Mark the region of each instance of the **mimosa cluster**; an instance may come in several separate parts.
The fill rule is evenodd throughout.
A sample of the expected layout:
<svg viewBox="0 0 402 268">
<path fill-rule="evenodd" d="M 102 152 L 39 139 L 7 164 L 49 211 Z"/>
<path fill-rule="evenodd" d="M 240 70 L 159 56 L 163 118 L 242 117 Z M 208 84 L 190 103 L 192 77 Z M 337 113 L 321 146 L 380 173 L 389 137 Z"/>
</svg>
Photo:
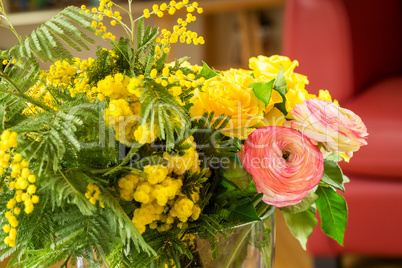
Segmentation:
<svg viewBox="0 0 402 268">
<path fill-rule="evenodd" d="M 93 13 L 93 19 L 91 26 L 96 29 L 95 34 L 105 39 L 109 39 L 113 41 L 117 38 L 111 32 L 107 32 L 107 29 L 103 22 L 98 22 L 98 20 L 102 20 L 105 16 L 112 18 L 111 23 L 112 26 L 116 26 L 117 22 L 121 22 L 122 18 L 119 11 L 113 12 L 112 8 L 114 4 L 109 0 L 101 0 L 98 8 L 94 7 L 90 10 L 84 5 L 81 6 L 81 9 L 85 12 L 89 14 Z"/>
<path fill-rule="evenodd" d="M 118 73 L 117 74 L 108 76 L 98 82 L 97 86 L 94 90 L 98 95 L 98 99 L 103 102 L 107 96 L 109 104 L 105 112 L 105 117 L 106 123 L 114 128 L 116 133 L 116 139 L 127 145 L 131 144 L 135 140 L 145 143 L 154 141 L 149 139 L 144 140 L 141 133 L 146 133 L 146 126 L 138 126 L 138 123 L 141 106 L 139 99 L 141 93 L 141 89 L 143 85 L 142 76 L 129 78 L 131 77 Z"/>
<path fill-rule="evenodd" d="M 205 77 L 196 78 L 196 75 L 200 72 L 200 67 L 196 65 L 190 65 L 187 61 L 180 66 L 189 69 L 185 74 L 181 69 L 174 71 L 170 68 L 172 66 L 166 65 L 159 73 L 156 69 L 152 69 L 150 73 L 150 78 L 154 79 L 156 83 L 166 88 L 168 92 L 172 95 L 179 104 L 183 105 L 185 104 L 180 97 L 183 91 L 187 90 L 191 88 L 197 88 L 198 86 L 202 86 L 205 81 Z"/>
<path fill-rule="evenodd" d="M 167 165 L 148 165 L 143 168 L 146 175 L 146 179 L 134 174 L 129 174 L 121 178 L 118 183 L 121 196 L 124 200 L 130 201 L 134 200 L 142 205 L 136 209 L 132 221 L 141 234 L 146 231 L 147 226 L 152 229 L 156 229 L 162 232 L 170 229 L 176 225 L 182 227 L 188 220 L 197 220 L 200 214 L 201 210 L 197 204 L 199 197 L 198 192 L 193 192 L 191 199 L 185 195 L 181 191 L 183 184 L 183 177 L 186 171 L 192 173 L 200 170 L 198 158 L 198 154 L 195 150 L 195 144 L 191 139 L 187 140 L 194 146 L 187 150 L 183 156 L 172 156 L 166 152 L 163 159 L 167 160 Z"/>
<path fill-rule="evenodd" d="M 35 184 L 36 180 L 36 176 L 32 174 L 29 168 L 29 163 L 23 158 L 21 154 L 15 152 L 14 149 L 18 144 L 17 139 L 19 135 L 15 132 L 10 132 L 9 130 L 5 130 L 1 135 L 0 146 L 0 161 L 1 165 L 0 170 L 0 175 L 5 182 L 8 183 L 8 187 L 14 192 L 14 197 L 9 200 L 6 206 L 8 210 L 4 215 L 8 222 L 8 224 L 3 225 L 3 231 L 9 235 L 4 238 L 4 243 L 12 247 L 16 245 L 17 230 L 16 229 L 19 223 L 17 217 L 21 212 L 22 207 L 19 203 L 23 203 L 23 209 L 26 214 L 30 214 L 34 208 L 34 204 L 39 203 L 39 196 L 36 195 L 37 188 Z"/>
<path fill-rule="evenodd" d="M 36 83 L 36 84 L 29 88 L 29 90 L 25 93 L 29 96 L 32 97 L 37 100 L 43 100 L 44 103 L 49 107 L 56 109 L 56 105 L 57 105 L 52 95 L 51 94 L 47 89 L 45 84 L 40 80 Z M 27 103 L 28 107 L 24 109 L 23 114 L 28 115 L 36 114 L 39 113 L 43 112 L 43 109 L 31 103 Z M 42 73 L 41 77 L 44 77 L 45 75 L 46 74 Z"/>
<path fill-rule="evenodd" d="M 163 29 L 160 36 L 155 41 L 160 44 L 161 49 L 156 49 L 156 54 L 160 54 L 161 52 L 168 53 L 168 44 L 173 44 L 178 42 L 197 45 L 200 44 L 204 44 L 205 42 L 204 38 L 196 33 L 187 29 L 188 24 L 192 22 L 196 21 L 196 16 L 192 15 L 196 10 L 200 15 L 203 11 L 196 1 L 191 4 L 190 5 L 188 0 L 176 2 L 171 0 L 169 4 L 164 3 L 159 6 L 157 4 L 153 5 L 152 10 L 146 9 L 143 12 L 143 16 L 148 19 L 153 13 L 159 17 L 163 17 L 165 11 L 171 15 L 175 14 L 176 10 L 179 10 L 186 7 L 187 13 L 186 18 L 179 18 L 177 21 L 177 25 L 174 25 L 172 32 L 166 29 Z"/>
<path fill-rule="evenodd" d="M 89 201 L 92 205 L 96 205 L 96 204 L 99 200 L 99 206 L 103 208 L 105 207 L 104 204 L 104 203 L 100 196 L 101 194 L 99 187 L 93 184 L 88 184 L 87 187 L 87 191 L 85 194 L 85 196 Z"/>
</svg>

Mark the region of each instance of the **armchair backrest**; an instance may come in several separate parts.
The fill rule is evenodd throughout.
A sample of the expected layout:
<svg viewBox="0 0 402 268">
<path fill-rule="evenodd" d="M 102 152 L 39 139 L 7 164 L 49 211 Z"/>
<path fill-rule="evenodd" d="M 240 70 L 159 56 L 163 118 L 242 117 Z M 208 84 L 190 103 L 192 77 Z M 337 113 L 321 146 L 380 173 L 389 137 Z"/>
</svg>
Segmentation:
<svg viewBox="0 0 402 268">
<path fill-rule="evenodd" d="M 299 61 L 300 65 L 297 71 L 310 77 L 309 91 L 316 92 L 320 89 L 330 89 L 336 99 L 345 100 L 360 92 L 373 83 L 385 77 L 402 73 L 402 0 L 388 0 L 384 1 L 372 0 L 286 0 L 284 36 L 283 43 L 283 54 Z"/>
</svg>

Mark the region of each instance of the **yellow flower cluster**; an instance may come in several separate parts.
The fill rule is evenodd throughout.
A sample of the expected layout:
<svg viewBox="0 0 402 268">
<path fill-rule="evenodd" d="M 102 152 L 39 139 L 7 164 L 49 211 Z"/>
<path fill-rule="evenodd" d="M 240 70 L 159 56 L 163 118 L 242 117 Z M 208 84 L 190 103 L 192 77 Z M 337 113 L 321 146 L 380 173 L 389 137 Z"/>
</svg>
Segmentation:
<svg viewBox="0 0 402 268">
<path fill-rule="evenodd" d="M 93 95 L 89 84 L 88 83 L 88 75 L 86 71 L 94 62 L 94 59 L 90 58 L 86 60 L 82 60 L 76 57 L 72 59 L 71 63 L 66 60 L 62 60 L 55 62 L 55 64 L 50 66 L 49 71 L 42 71 L 39 81 L 27 91 L 27 95 L 35 99 L 43 101 L 48 106 L 56 110 L 57 103 L 52 95 L 47 88 L 47 86 L 62 87 L 62 91 L 69 90 L 71 97 L 75 97 L 79 93 L 86 93 L 87 97 L 92 101 L 95 99 Z M 28 107 L 22 112 L 27 115 L 43 112 L 42 109 L 28 102 Z"/>
<path fill-rule="evenodd" d="M 116 36 L 111 33 L 112 32 L 107 32 L 107 28 L 106 27 L 103 23 L 104 22 L 98 22 L 94 20 L 93 22 L 92 20 L 91 26 L 96 30 L 95 34 L 99 36 L 102 36 L 102 38 L 107 39 L 109 39 L 113 41 L 116 40 Z"/>
<path fill-rule="evenodd" d="M 130 77 L 126 76 L 121 73 L 118 73 L 114 75 L 108 75 L 102 80 L 98 82 L 97 86 L 94 90 L 106 97 L 108 97 L 112 100 L 124 99 L 129 98 L 133 100 L 138 99 L 136 95 L 132 93 L 128 90 L 128 85 L 130 82 Z"/>
<path fill-rule="evenodd" d="M 116 134 L 116 139 L 124 144 L 129 145 L 135 140 L 141 143 L 149 143 L 155 141 L 156 135 L 145 126 L 138 126 L 138 122 L 141 106 L 139 99 L 143 84 L 142 80 L 144 76 L 131 78 L 120 73 L 114 75 L 110 75 L 98 82 L 97 86 L 94 90 L 98 95 L 99 100 L 104 101 L 106 96 L 110 100 L 109 105 L 105 112 L 105 119 L 108 125 L 114 127 Z"/>
<path fill-rule="evenodd" d="M 193 2 L 191 5 L 188 1 L 177 2 L 172 0 L 169 4 L 164 3 L 159 6 L 154 4 L 151 12 L 147 9 L 144 10 L 144 17 L 147 18 L 152 14 L 156 14 L 158 17 L 162 17 L 165 11 L 172 15 L 178 10 L 186 6 L 187 12 L 186 18 L 179 18 L 177 21 L 177 25 L 174 25 L 173 32 L 166 29 L 162 29 L 160 37 L 158 37 L 156 41 L 162 45 L 163 49 L 155 52 L 158 54 L 167 49 L 167 45 L 176 43 L 178 42 L 197 45 L 200 44 L 204 44 L 205 42 L 204 38 L 196 33 L 191 31 L 186 28 L 189 23 L 196 21 L 196 17 L 192 14 L 196 9 L 199 14 L 203 13 L 203 8 L 199 7 L 197 2 Z"/>
<path fill-rule="evenodd" d="M 82 59 L 75 57 L 77 58 L 73 58 L 74 65 L 77 66 L 78 70 L 77 75 L 75 76 L 73 85 L 69 87 L 70 94 L 73 98 L 79 93 L 86 93 L 88 99 L 93 100 L 97 97 L 92 94 L 91 88 L 87 81 L 88 81 L 88 73 L 85 71 L 90 67 L 91 67 L 94 62 L 94 58 L 89 58 L 86 60 L 80 60 Z"/>
<path fill-rule="evenodd" d="M 99 101 L 105 101 L 107 96 L 109 100 L 109 105 L 105 112 L 105 119 L 108 125 L 112 126 L 115 130 L 116 134 L 116 139 L 124 144 L 129 145 L 134 141 L 142 144 L 151 143 L 158 137 L 159 130 L 146 125 L 139 126 L 138 123 L 141 106 L 139 98 L 143 89 L 145 76 L 141 75 L 137 77 L 129 77 L 117 72 L 117 74 L 108 76 L 98 82 L 97 87 L 92 89 L 92 93 L 97 94 Z M 175 99 L 181 105 L 185 104 L 180 97 L 184 90 L 201 86 L 206 81 L 203 77 L 196 79 L 196 73 L 200 72 L 200 67 L 196 65 L 192 66 L 188 63 L 183 63 L 181 67 L 189 68 L 192 71 L 185 75 L 182 70 L 172 71 L 167 64 L 159 73 L 155 68 L 150 71 L 149 78 L 155 79 L 155 82 L 163 86 Z"/>
<path fill-rule="evenodd" d="M 10 132 L 9 130 L 5 130 L 1 135 L 0 146 L 0 161 L 1 165 L 0 170 L 0 176 L 5 176 L 4 181 L 8 182 L 8 187 L 14 191 L 14 197 L 8 201 L 6 206 L 8 210 L 5 214 L 5 217 L 9 222 L 3 226 L 3 231 L 9 235 L 4 239 L 4 243 L 12 247 L 16 245 L 15 239 L 16 241 L 17 232 L 16 228 L 18 225 L 17 215 L 21 214 L 21 209 L 18 203 L 24 203 L 24 213 L 29 214 L 34 210 L 34 204 L 39 203 L 39 196 L 35 195 L 37 188 L 34 184 L 36 181 L 36 176 L 30 171 L 28 162 L 22 158 L 21 154 L 15 153 L 12 149 L 19 145 L 17 140 L 18 136 L 16 132 Z"/>
<path fill-rule="evenodd" d="M 167 166 L 161 165 L 148 165 L 143 168 L 146 175 L 146 180 L 139 176 L 133 174 L 129 174 L 121 178 L 118 183 L 121 196 L 124 200 L 130 201 L 134 200 L 142 205 L 134 211 L 134 215 L 132 221 L 141 234 L 145 232 L 147 224 L 151 228 L 160 231 L 166 231 L 173 227 L 175 222 L 180 227 L 190 219 L 197 220 L 201 212 L 200 207 L 196 204 L 199 199 L 199 194 L 194 192 L 191 200 L 181 192 L 183 174 L 186 171 L 194 172 L 199 170 L 198 155 L 192 146 L 191 148 L 186 151 L 184 156 L 171 156 L 166 153 L 165 158 L 168 162 Z M 180 163 L 180 167 L 175 165 Z M 193 159 L 189 158 L 193 155 Z"/>
<path fill-rule="evenodd" d="M 56 61 L 54 65 L 51 65 L 49 70 L 47 74 L 46 73 L 47 82 L 48 84 L 56 86 L 60 85 L 65 86 L 69 86 L 72 80 L 73 76 L 77 73 L 78 69 L 76 66 L 72 65 L 66 60 L 58 60 L 60 61 Z"/>
<path fill-rule="evenodd" d="M 117 20 L 119 23 L 122 19 L 122 18 L 119 11 L 114 11 L 116 12 L 112 12 L 113 2 L 109 0 L 100 0 L 99 6 L 100 7 L 96 8 L 95 7 L 90 10 L 84 5 L 81 6 L 81 9 L 88 14 L 93 13 L 94 15 L 93 14 L 94 21 L 92 21 L 91 26 L 97 30 L 95 33 L 96 35 L 101 36 L 105 39 L 109 39 L 113 41 L 117 38 L 111 32 L 107 32 L 107 28 L 106 27 L 102 22 L 98 22 L 97 19 L 101 20 L 106 16 L 113 19 L 111 22 L 111 25 L 114 26 L 117 24 Z"/>
<path fill-rule="evenodd" d="M 201 14 L 204 10 L 200 7 L 199 7 L 197 2 L 193 2 L 192 4 L 189 4 L 189 0 L 184 0 L 178 2 L 174 1 L 170 1 L 169 4 L 163 2 L 160 6 L 156 4 L 155 3 L 152 7 L 152 12 L 148 9 L 144 9 L 143 11 L 143 15 L 145 18 L 149 18 L 152 14 L 154 14 L 159 17 L 163 17 L 164 16 L 164 12 L 168 12 L 171 15 L 175 15 L 176 11 L 181 9 L 185 7 L 189 13 L 196 11 Z"/>
<path fill-rule="evenodd" d="M 99 201 L 99 203 L 100 207 L 105 208 L 104 203 L 100 196 L 101 192 L 100 193 L 99 187 L 93 184 L 88 184 L 87 187 L 87 191 L 85 194 L 85 196 L 93 206 L 94 205 Z"/>
<path fill-rule="evenodd" d="M 156 69 L 152 69 L 150 73 L 150 77 L 155 79 L 155 82 L 161 85 L 167 89 L 167 90 L 175 99 L 180 105 L 184 105 L 184 104 L 180 97 L 184 90 L 187 90 L 191 88 L 196 88 L 203 85 L 205 78 L 203 77 L 196 79 L 196 74 L 202 69 L 197 65 L 191 65 L 187 62 L 184 62 L 181 66 L 189 69 L 193 72 L 189 72 L 186 76 L 180 69 L 172 73 L 169 69 L 170 65 L 165 65 L 160 74 Z"/>
<path fill-rule="evenodd" d="M 41 78 L 45 83 L 45 85 L 41 83 L 37 84 L 37 89 L 33 88 L 32 91 L 33 96 L 37 97 L 40 91 L 43 98 L 46 102 L 50 102 L 54 107 L 55 101 L 52 96 L 50 92 L 46 89 L 46 85 L 49 85 L 57 87 L 70 88 L 74 87 L 73 82 L 76 75 L 78 71 L 78 67 L 74 64 L 76 60 L 75 59 L 73 64 L 66 60 L 60 60 L 56 61 L 54 65 L 51 65 L 49 71 L 42 73 Z"/>
<path fill-rule="evenodd" d="M 151 143 L 155 141 L 157 137 L 157 133 L 155 130 L 155 128 L 151 129 L 150 129 L 148 125 L 144 125 L 144 126 L 139 125 L 137 129 L 134 132 L 134 138 L 138 143 L 142 144 Z"/>
<path fill-rule="evenodd" d="M 41 100 L 45 103 L 50 107 L 55 109 L 56 103 L 53 97 L 49 91 L 47 90 L 45 85 L 42 81 L 38 81 L 36 84 L 29 88 L 27 92 L 26 93 L 27 95 L 36 99 Z M 28 115 L 35 114 L 43 112 L 43 109 L 34 105 L 35 104 L 27 103 L 28 107 L 23 110 L 23 114 Z M 43 73 L 42 76 L 43 78 Z"/>
<path fill-rule="evenodd" d="M 179 175 L 183 175 L 186 171 L 190 171 L 190 173 L 200 172 L 199 163 L 199 156 L 196 150 L 196 144 L 192 136 L 186 141 L 186 145 L 187 144 L 192 146 L 190 148 L 184 151 L 184 155 L 181 156 L 177 155 L 173 155 L 173 156 L 166 152 L 163 155 L 164 159 L 168 161 L 167 167 L 174 173 Z"/>
</svg>

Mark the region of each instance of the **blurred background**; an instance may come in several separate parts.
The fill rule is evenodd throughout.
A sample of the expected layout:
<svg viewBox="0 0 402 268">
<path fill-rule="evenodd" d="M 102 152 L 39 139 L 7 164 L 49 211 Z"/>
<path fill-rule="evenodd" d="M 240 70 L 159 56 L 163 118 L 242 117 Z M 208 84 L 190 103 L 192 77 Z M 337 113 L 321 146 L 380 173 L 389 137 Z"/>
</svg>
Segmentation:
<svg viewBox="0 0 402 268">
<path fill-rule="evenodd" d="M 328 89 L 341 105 L 352 110 L 362 117 L 368 128 L 368 145 L 356 153 L 350 164 L 342 165 L 344 172 L 352 180 L 346 187 L 346 197 L 350 214 L 343 248 L 325 237 L 318 226 L 310 239 L 307 252 L 303 250 L 287 229 L 281 212 L 277 211 L 276 254 L 276 268 L 391 268 L 402 267 L 402 113 L 400 107 L 402 100 L 402 0 L 198 0 L 204 11 L 188 28 L 205 37 L 206 43 L 198 46 L 177 44 L 172 48 L 170 60 L 188 55 L 191 63 L 201 65 L 203 60 L 214 68 L 222 70 L 230 68 L 248 68 L 248 59 L 252 56 L 282 54 L 299 61 L 300 65 L 295 71 L 307 75 L 310 81 L 307 91 L 315 93 L 320 89 Z M 78 5 L 97 6 L 96 0 L 3 0 L 11 21 L 21 36 L 28 34 L 67 5 Z M 147 18 L 147 23 L 169 29 L 183 13 L 178 13 L 173 16 Z M 0 27 L 0 49 L 7 49 L 16 44 L 17 40 L 9 30 Z M 154 3 L 161 4 L 161 1 L 133 1 L 134 16 L 140 16 L 144 8 L 151 8 Z M 81 58 L 94 57 L 96 45 L 109 48 L 108 42 L 98 39 L 97 44 L 90 50 L 75 54 Z M 113 30 L 117 38 L 124 35 L 124 31 L 117 26 Z M 118 4 L 126 6 L 126 1 L 122 0 Z M 44 69 L 49 65 L 43 64 Z"/>
</svg>

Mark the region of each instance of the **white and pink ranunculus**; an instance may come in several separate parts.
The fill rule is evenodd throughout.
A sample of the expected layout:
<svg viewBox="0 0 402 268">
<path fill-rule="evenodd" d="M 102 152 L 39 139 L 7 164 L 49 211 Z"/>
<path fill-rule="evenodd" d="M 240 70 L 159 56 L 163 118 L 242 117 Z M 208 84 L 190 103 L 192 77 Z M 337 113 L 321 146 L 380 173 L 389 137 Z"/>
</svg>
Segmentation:
<svg viewBox="0 0 402 268">
<path fill-rule="evenodd" d="M 264 194 L 262 200 L 268 204 L 278 207 L 283 207 L 297 204 L 302 201 L 319 182 L 321 180 L 324 168 L 323 161 L 323 156 L 318 147 L 311 142 L 309 138 L 305 137 L 298 131 L 288 128 L 273 126 L 269 126 L 260 128 L 251 133 L 242 148 L 242 150 L 239 154 L 243 167 L 251 174 L 255 183 L 257 191 Z"/>
<path fill-rule="evenodd" d="M 362 146 L 367 144 L 366 139 L 368 135 L 366 126 L 362 121 L 360 117 L 348 109 L 342 108 L 331 102 L 313 98 L 315 99 L 309 99 L 302 103 L 297 105 L 293 108 L 292 113 L 294 120 L 285 122 L 283 126 L 298 130 L 305 136 L 313 140 L 322 144 L 325 150 L 334 153 L 345 153 L 350 156 Z"/>
</svg>

